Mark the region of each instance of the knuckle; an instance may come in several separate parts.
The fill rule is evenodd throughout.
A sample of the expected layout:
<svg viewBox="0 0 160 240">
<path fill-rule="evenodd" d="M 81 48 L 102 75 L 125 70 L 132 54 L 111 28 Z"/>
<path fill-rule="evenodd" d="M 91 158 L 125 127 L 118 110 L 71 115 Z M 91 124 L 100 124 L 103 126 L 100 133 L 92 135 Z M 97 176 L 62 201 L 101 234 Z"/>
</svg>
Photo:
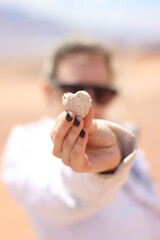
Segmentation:
<svg viewBox="0 0 160 240">
<path fill-rule="evenodd" d="M 58 151 L 57 150 L 55 147 L 53 147 L 52 154 L 56 157 L 60 158 L 61 157 L 61 153 Z"/>
<path fill-rule="evenodd" d="M 62 135 L 62 131 L 60 129 L 56 129 L 54 132 L 53 137 L 54 135 L 54 139 L 60 139 Z"/>
<path fill-rule="evenodd" d="M 52 140 L 53 142 L 55 138 L 55 131 L 53 129 L 50 134 L 50 136 Z"/>
<path fill-rule="evenodd" d="M 57 156 L 58 153 L 55 148 L 53 148 L 52 153 L 54 156 Z"/>
<path fill-rule="evenodd" d="M 77 128 L 73 126 L 71 130 L 71 134 L 73 135 L 77 135 L 79 133 L 78 128 Z"/>
<path fill-rule="evenodd" d="M 74 158 L 79 156 L 79 148 L 78 147 L 74 147 L 72 150 L 72 157 Z"/>
<path fill-rule="evenodd" d="M 80 171 L 80 170 L 78 166 L 72 166 L 72 170 L 75 172 L 79 173 Z"/>
<path fill-rule="evenodd" d="M 84 149 L 84 148 L 86 145 L 87 144 L 83 141 L 82 140 L 80 137 L 77 142 L 77 147 L 80 149 Z"/>
<path fill-rule="evenodd" d="M 67 166 L 70 166 L 69 162 L 70 162 L 68 158 L 64 155 L 63 154 L 61 159 L 63 163 Z"/>
<path fill-rule="evenodd" d="M 78 173 L 82 173 L 83 171 L 83 170 L 82 166 L 80 166 L 76 164 L 77 165 L 73 165 L 72 168 L 73 171 Z"/>
<path fill-rule="evenodd" d="M 64 148 L 69 148 L 71 144 L 71 141 L 69 137 L 65 139 L 63 145 Z"/>
<path fill-rule="evenodd" d="M 78 143 L 77 143 L 79 147 L 83 147 L 83 149 L 85 145 L 86 147 L 86 143 L 84 141 L 83 142 L 81 138 L 79 142 L 78 140 Z"/>
</svg>

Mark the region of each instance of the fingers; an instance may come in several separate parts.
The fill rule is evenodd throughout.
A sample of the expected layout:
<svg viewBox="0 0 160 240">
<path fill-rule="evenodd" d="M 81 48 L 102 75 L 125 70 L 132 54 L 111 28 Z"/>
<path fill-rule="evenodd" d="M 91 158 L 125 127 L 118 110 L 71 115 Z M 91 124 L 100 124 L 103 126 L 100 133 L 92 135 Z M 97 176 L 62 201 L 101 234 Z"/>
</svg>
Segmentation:
<svg viewBox="0 0 160 240">
<path fill-rule="evenodd" d="M 89 112 L 84 119 L 84 128 L 88 130 L 89 132 L 91 130 L 93 122 L 93 108 L 91 105 Z"/>
<path fill-rule="evenodd" d="M 82 118 L 80 117 L 76 117 L 72 126 L 70 129 L 70 130 L 64 140 L 62 144 L 63 144 L 62 149 L 62 161 L 67 165 L 69 165 L 70 157 L 72 149 L 73 149 L 78 137 L 81 135 L 81 137 L 83 132 L 81 133 L 82 130 L 84 122 Z"/>
<path fill-rule="evenodd" d="M 52 139 L 54 143 L 53 154 L 57 157 L 61 158 L 64 164 L 70 167 L 77 172 L 94 172 L 94 173 L 107 171 L 109 170 L 113 170 L 117 167 L 121 160 L 121 153 L 119 147 L 117 143 L 117 139 L 115 135 L 104 121 L 93 120 L 93 112 L 91 107 L 88 115 L 84 119 L 78 115 L 77 117 L 71 112 L 68 113 L 64 112 L 58 117 L 53 130 L 51 134 Z"/>
<path fill-rule="evenodd" d="M 56 122 L 53 130 L 51 134 L 51 137 L 54 143 L 53 154 L 58 157 L 60 157 L 60 153 L 62 150 L 64 138 L 65 138 L 72 126 L 74 122 L 75 116 L 72 112 L 63 112 L 58 118 Z"/>
<path fill-rule="evenodd" d="M 86 130 L 82 130 L 79 137 L 78 137 L 76 142 L 75 142 L 74 146 L 71 151 L 70 165 L 71 165 L 73 170 L 78 172 L 82 172 L 85 168 L 85 166 L 88 160 L 87 156 L 85 154 L 86 147 L 88 139 L 88 132 Z"/>
<path fill-rule="evenodd" d="M 52 138 L 54 144 L 53 149 L 53 154 L 57 157 L 61 158 L 64 164 L 71 167 L 74 170 L 79 172 L 83 171 L 83 169 L 85 165 L 87 160 L 87 156 L 85 154 L 86 147 L 88 139 L 88 129 L 84 129 L 84 120 L 83 118 L 79 116 L 75 116 L 74 113 L 70 112 L 66 113 L 67 112 L 63 112 L 63 113 L 59 115 L 56 122 L 53 130 L 51 134 L 51 138 Z M 91 124 L 93 118 L 92 109 L 88 115 L 88 120 L 86 116 L 86 120 L 87 124 L 86 125 L 89 129 L 89 124 Z"/>
</svg>

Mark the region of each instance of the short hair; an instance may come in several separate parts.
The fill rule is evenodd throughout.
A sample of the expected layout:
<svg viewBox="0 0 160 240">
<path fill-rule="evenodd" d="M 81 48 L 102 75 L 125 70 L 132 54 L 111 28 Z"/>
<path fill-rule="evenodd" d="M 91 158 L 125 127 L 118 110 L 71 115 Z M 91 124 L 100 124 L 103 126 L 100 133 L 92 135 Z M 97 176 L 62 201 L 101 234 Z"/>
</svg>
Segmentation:
<svg viewBox="0 0 160 240">
<path fill-rule="evenodd" d="M 104 57 L 104 61 L 106 64 L 107 71 L 109 72 L 110 79 L 112 78 L 113 74 L 112 68 L 111 65 L 111 52 L 110 52 L 101 44 L 97 42 L 90 38 L 83 37 L 81 38 L 71 38 L 63 41 L 57 48 L 54 52 L 49 59 L 49 60 L 45 66 L 44 71 L 45 77 L 48 81 L 49 86 L 53 86 L 55 81 L 56 81 L 57 73 L 58 66 L 60 65 L 61 61 L 68 57 L 68 56 L 81 53 L 85 53 L 102 56 L 103 59 Z"/>
</svg>

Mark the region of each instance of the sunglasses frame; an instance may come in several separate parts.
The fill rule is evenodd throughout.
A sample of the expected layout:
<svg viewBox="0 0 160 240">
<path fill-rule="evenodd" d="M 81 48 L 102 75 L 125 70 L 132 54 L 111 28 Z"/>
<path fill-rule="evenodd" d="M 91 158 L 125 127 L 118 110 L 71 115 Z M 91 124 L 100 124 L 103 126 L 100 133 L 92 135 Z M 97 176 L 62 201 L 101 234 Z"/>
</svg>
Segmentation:
<svg viewBox="0 0 160 240">
<path fill-rule="evenodd" d="M 105 86 L 101 86 L 90 84 L 66 84 L 58 82 L 57 82 L 55 86 L 60 89 L 64 91 L 65 92 L 70 92 L 74 93 L 78 91 L 83 90 L 87 91 L 88 90 L 92 90 L 94 93 L 95 98 L 96 102 L 102 105 L 104 105 L 108 103 L 114 97 L 118 95 L 118 91 L 117 90 L 110 87 Z M 111 94 L 109 99 L 103 102 L 104 101 L 100 101 L 100 98 L 99 98 L 102 92 L 102 91 L 106 91 L 106 95 L 107 93 L 107 92 Z"/>
</svg>

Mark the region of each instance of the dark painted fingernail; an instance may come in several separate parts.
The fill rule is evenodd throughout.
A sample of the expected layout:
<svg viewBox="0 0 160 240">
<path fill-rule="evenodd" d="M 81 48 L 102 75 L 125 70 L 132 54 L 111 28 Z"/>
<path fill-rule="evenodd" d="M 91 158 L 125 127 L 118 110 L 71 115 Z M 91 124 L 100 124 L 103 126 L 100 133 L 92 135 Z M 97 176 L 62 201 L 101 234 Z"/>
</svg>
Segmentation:
<svg viewBox="0 0 160 240">
<path fill-rule="evenodd" d="M 69 122 L 71 122 L 73 118 L 71 117 L 69 113 L 67 113 L 66 116 L 66 120 Z"/>
<path fill-rule="evenodd" d="M 79 126 L 80 125 L 80 121 L 76 118 L 75 117 L 74 124 L 75 126 Z"/>
<path fill-rule="evenodd" d="M 85 134 L 85 131 L 82 129 L 80 133 L 80 137 L 83 138 L 84 138 Z"/>
</svg>

